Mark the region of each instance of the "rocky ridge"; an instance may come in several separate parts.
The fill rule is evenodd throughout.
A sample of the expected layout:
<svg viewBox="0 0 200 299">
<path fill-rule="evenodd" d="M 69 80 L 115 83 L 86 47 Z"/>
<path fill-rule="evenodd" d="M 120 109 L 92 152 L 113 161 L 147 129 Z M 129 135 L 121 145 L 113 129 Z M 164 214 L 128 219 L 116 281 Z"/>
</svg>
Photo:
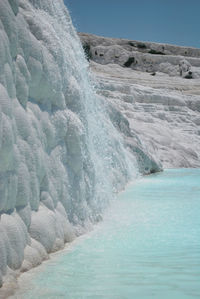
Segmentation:
<svg viewBox="0 0 200 299">
<path fill-rule="evenodd" d="M 98 82 L 97 86 L 98 92 L 102 97 L 106 98 L 108 102 L 122 113 L 124 117 L 129 123 L 131 131 L 135 133 L 140 139 L 143 147 L 147 148 L 153 157 L 161 162 L 164 167 L 200 167 L 200 81 L 199 77 L 200 71 L 200 49 L 153 43 L 133 41 L 121 39 L 106 38 L 88 34 L 80 33 L 80 37 L 87 56 L 90 61 L 90 66 L 91 70 L 95 75 Z"/>
</svg>

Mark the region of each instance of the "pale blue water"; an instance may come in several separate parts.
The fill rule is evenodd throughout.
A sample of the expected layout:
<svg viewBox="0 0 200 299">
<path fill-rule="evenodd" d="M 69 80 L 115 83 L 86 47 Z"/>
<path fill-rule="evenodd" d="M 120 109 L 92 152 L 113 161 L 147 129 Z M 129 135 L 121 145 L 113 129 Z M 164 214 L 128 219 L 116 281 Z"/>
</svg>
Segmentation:
<svg viewBox="0 0 200 299">
<path fill-rule="evenodd" d="M 146 298 L 171 299 L 200 298 L 200 169 L 181 169 L 179 170 L 167 170 L 163 173 L 151 175 L 142 179 L 129 187 L 119 195 L 118 199 L 109 209 L 103 222 L 97 226 L 95 230 L 85 238 L 76 243 L 68 253 L 63 253 L 53 261 L 43 266 L 43 271 L 32 278 L 32 290 L 26 293 L 23 298 L 29 299 L 34 298 L 104 299 L 141 299 Z"/>
</svg>

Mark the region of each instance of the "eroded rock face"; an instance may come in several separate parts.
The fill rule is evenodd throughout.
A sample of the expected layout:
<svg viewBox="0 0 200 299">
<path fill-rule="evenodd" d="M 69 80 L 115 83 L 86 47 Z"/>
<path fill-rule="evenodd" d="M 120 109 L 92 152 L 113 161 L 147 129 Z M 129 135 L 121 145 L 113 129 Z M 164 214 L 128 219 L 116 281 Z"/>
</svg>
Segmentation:
<svg viewBox="0 0 200 299">
<path fill-rule="evenodd" d="M 161 72 L 173 76 L 181 76 L 185 78 L 200 78 L 200 50 L 195 48 L 183 47 L 175 46 L 166 44 L 162 44 L 147 42 L 130 41 L 130 40 L 102 37 L 84 33 L 79 33 L 80 38 L 87 53 L 87 57 L 92 60 L 103 65 L 110 64 L 117 64 L 123 67 L 132 68 L 130 69 L 151 73 Z"/>
<path fill-rule="evenodd" d="M 167 90 L 167 80 L 158 74 L 154 77 L 139 73 L 139 79 L 137 73 L 132 74 L 131 71 L 123 72 L 120 68 L 113 65 L 101 67 L 99 70 L 98 65 L 92 63 L 91 65 L 94 70 L 95 74 L 99 81 L 99 93 L 104 97 L 117 109 L 121 111 L 124 117 L 129 123 L 131 132 L 140 139 L 143 148 L 147 148 L 153 157 L 162 163 L 164 168 L 193 167 L 200 167 L 200 127 L 199 123 L 200 115 L 200 97 L 196 95 L 189 95 L 183 91 L 170 90 L 170 84 Z M 144 85 L 140 84 L 142 80 Z M 120 77 L 123 73 L 124 77 Z M 187 82 L 189 80 L 183 79 Z M 186 89 L 186 82 L 184 87 Z"/>
<path fill-rule="evenodd" d="M 200 127 L 199 123 L 200 111 L 200 80 L 198 77 L 200 62 L 200 50 L 196 49 L 150 43 L 141 43 L 133 41 L 100 37 L 81 33 L 80 36 L 83 44 L 87 43 L 91 53 L 90 65 L 91 69 L 94 73 L 98 82 L 97 86 L 99 94 L 107 100 L 113 109 L 120 111 L 124 117 L 124 121 L 129 123 L 131 133 L 139 138 L 143 148 L 146 148 L 154 158 L 161 162 L 164 167 L 200 167 Z M 151 68 L 144 68 L 144 56 L 146 63 L 151 60 L 152 64 Z M 129 137 L 126 135 L 125 140 L 129 141 Z M 163 51 L 162 56 L 159 52 Z"/>
<path fill-rule="evenodd" d="M 90 228 L 92 223 L 101 219 L 100 215 L 107 202 L 114 192 L 121 190 L 128 181 L 138 174 L 138 168 L 144 173 L 160 170 L 160 167 L 143 147 L 138 139 L 131 133 L 129 124 L 120 111 L 108 107 L 108 103 L 93 90 L 88 73 L 88 66 L 80 42 L 72 25 L 70 17 L 62 0 L 0 0 L 0 188 L 0 286 L 5 278 L 15 271 L 25 271 L 39 264 L 44 259 L 48 258 L 49 253 L 62 248 L 64 244 Z"/>
<path fill-rule="evenodd" d="M 193 77 L 193 73 L 191 69 L 191 64 L 186 60 L 184 59 L 180 61 L 179 66 L 180 76 L 187 79 L 192 79 Z"/>
</svg>

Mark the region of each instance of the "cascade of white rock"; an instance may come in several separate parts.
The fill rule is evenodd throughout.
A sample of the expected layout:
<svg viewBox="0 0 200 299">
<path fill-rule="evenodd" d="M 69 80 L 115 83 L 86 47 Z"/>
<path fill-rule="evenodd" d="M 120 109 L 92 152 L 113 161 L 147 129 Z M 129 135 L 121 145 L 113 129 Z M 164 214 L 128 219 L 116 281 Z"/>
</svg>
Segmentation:
<svg viewBox="0 0 200 299">
<path fill-rule="evenodd" d="M 135 132 L 140 139 L 144 147 L 146 147 L 153 157 L 161 161 L 164 168 L 192 167 L 200 167 L 200 96 L 200 49 L 172 45 L 147 42 L 141 42 L 132 40 L 108 38 L 84 33 L 79 34 L 85 50 L 90 61 L 90 69 L 96 78 L 97 83 L 97 92 L 109 102 L 111 106 L 119 110 L 130 125 L 130 129 Z"/>
<path fill-rule="evenodd" d="M 94 222 L 98 220 L 102 210 L 113 193 L 120 190 L 127 182 L 137 174 L 139 164 L 139 169 L 144 172 L 159 170 L 159 166 L 146 154 L 142 150 L 139 140 L 129 132 L 129 125 L 120 113 L 111 108 L 101 98 L 96 95 L 89 76 L 87 63 L 81 45 L 62 0 L 0 0 L 0 158 L 0 286 L 4 278 L 14 271 L 26 271 L 48 257 L 48 253 L 62 248 L 64 244 L 85 230 Z M 130 139 L 128 144 L 124 142 L 124 136 Z"/>
</svg>

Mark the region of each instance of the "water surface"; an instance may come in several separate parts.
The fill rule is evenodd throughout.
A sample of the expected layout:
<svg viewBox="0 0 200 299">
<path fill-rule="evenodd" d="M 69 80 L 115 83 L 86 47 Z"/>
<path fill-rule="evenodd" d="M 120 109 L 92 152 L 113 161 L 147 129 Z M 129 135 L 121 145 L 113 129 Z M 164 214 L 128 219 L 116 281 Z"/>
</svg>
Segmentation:
<svg viewBox="0 0 200 299">
<path fill-rule="evenodd" d="M 178 170 L 167 170 L 163 173 L 155 174 L 141 179 L 122 192 L 108 210 L 102 223 L 98 225 L 92 233 L 74 244 L 69 252 L 64 252 L 51 261 L 41 267 L 42 272 L 33 275 L 30 285 L 32 289 L 19 298 L 33 299 L 37 298 L 102 299 L 129 299 L 158 298 L 171 299 L 200 298 L 200 169 L 182 169 Z"/>
</svg>

